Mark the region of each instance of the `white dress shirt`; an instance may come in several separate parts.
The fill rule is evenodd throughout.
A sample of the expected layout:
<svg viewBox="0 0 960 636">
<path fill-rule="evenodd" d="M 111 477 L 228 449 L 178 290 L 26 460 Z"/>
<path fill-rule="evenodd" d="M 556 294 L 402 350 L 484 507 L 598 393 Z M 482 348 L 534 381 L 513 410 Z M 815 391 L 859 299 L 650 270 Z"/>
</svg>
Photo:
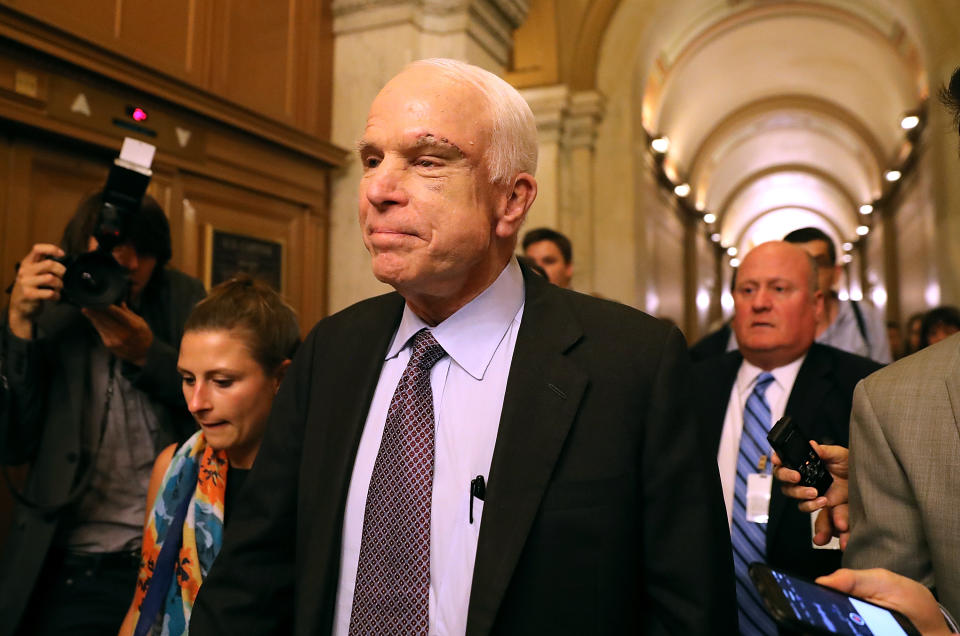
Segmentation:
<svg viewBox="0 0 960 636">
<path fill-rule="evenodd" d="M 729 525 L 731 521 L 740 441 L 743 427 L 743 412 L 747 401 L 754 388 L 757 378 L 764 371 L 744 359 L 740 367 L 728 401 L 718 453 L 718 466 Z M 771 412 L 770 427 L 782 417 L 799 370 L 806 356 L 806 354 L 788 364 L 770 371 L 774 378 L 764 393 Z M 768 463 L 767 473 L 771 470 Z M 771 449 L 767 449 L 768 458 Z"/>
<path fill-rule="evenodd" d="M 524 305 L 524 286 L 521 269 L 513 257 L 495 282 L 477 297 L 440 324 L 429 329 L 447 354 L 430 370 L 435 414 L 435 456 L 430 543 L 429 635 L 464 634 L 481 518 L 484 502 L 474 499 L 472 525 L 469 521 L 470 484 L 478 475 L 487 479 L 496 440 L 505 390 Z M 364 427 L 349 487 L 342 538 L 341 558 L 334 627 L 335 636 L 348 636 L 361 542 L 365 504 L 370 481 L 383 434 L 387 411 L 398 383 L 411 355 L 408 341 L 420 328 L 429 327 L 406 306 L 388 351 Z"/>
</svg>

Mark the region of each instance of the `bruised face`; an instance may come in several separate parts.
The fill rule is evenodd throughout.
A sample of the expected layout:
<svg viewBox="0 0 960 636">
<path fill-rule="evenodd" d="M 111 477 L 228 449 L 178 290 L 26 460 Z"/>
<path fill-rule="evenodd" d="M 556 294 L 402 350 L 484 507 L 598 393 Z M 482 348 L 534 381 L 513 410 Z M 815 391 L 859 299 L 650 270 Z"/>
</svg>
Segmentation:
<svg viewBox="0 0 960 636">
<path fill-rule="evenodd" d="M 770 242 L 758 246 L 747 254 L 737 272 L 737 283 L 734 291 L 735 309 L 733 327 L 741 352 L 746 360 L 766 370 L 785 365 L 803 355 L 814 341 L 817 323 L 822 307 L 822 293 L 810 289 L 811 264 L 805 252 L 798 246 L 783 242 Z"/>
<path fill-rule="evenodd" d="M 525 250 L 525 255 L 530 258 L 545 271 L 550 282 L 560 287 L 568 288 L 573 274 L 573 264 L 565 261 L 562 252 L 554 242 L 549 240 L 543 240 L 529 244 Z"/>
<path fill-rule="evenodd" d="M 189 330 L 182 338 L 178 363 L 184 395 L 188 408 L 202 429 L 207 442 L 217 450 L 226 449 L 231 466 L 242 468 L 251 467 L 260 446 L 273 399 L 278 388 L 286 363 L 275 373 L 267 373 L 252 356 L 247 343 L 249 337 L 245 331 L 237 329 Z"/>
<path fill-rule="evenodd" d="M 511 185 L 492 185 L 485 158 L 491 143 L 491 121 L 486 102 L 477 89 L 463 82 L 442 76 L 435 69 L 414 67 L 401 73 L 385 86 L 373 103 L 359 148 L 363 171 L 359 192 L 359 217 L 364 244 L 370 253 L 375 277 L 397 289 L 413 305 L 412 299 L 469 299 L 496 279 L 506 261 L 500 243 L 519 228 L 504 228 L 499 221 L 509 197 Z"/>
</svg>

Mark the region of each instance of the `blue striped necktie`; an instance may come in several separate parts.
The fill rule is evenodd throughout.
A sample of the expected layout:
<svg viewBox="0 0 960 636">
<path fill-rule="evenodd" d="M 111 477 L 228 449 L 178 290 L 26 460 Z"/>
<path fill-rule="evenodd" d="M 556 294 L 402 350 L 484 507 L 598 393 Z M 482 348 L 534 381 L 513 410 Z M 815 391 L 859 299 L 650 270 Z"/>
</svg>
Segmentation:
<svg viewBox="0 0 960 636">
<path fill-rule="evenodd" d="M 768 443 L 766 437 L 771 425 L 771 411 L 764 395 L 774 378 L 770 373 L 764 372 L 758 375 L 754 388 L 747 400 L 743 415 L 743 424 L 738 457 L 731 529 L 740 629 L 740 633 L 746 635 L 777 635 L 777 629 L 771 617 L 767 614 L 762 601 L 751 581 L 748 572 L 748 565 L 755 561 L 766 561 L 766 524 L 755 523 L 746 520 L 747 475 L 756 473 L 760 457 L 768 453 Z"/>
</svg>

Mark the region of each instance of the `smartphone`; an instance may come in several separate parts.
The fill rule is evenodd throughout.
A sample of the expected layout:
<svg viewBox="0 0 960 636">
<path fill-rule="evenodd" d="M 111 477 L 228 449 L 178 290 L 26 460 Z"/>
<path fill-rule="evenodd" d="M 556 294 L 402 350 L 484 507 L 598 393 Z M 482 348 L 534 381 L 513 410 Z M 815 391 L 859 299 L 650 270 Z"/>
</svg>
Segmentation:
<svg viewBox="0 0 960 636">
<path fill-rule="evenodd" d="M 826 491 L 832 483 L 833 479 L 823 462 L 811 446 L 807 438 L 789 416 L 784 416 L 774 426 L 768 434 L 767 438 L 773 448 L 778 454 L 783 465 L 800 473 L 801 477 L 800 485 L 817 488 L 818 496 L 823 496 Z"/>
<path fill-rule="evenodd" d="M 854 635 L 859 636 L 920 636 L 920 632 L 903 614 L 772 568 L 760 562 L 749 565 L 749 573 L 769 612 L 780 626 L 801 633 Z"/>
</svg>

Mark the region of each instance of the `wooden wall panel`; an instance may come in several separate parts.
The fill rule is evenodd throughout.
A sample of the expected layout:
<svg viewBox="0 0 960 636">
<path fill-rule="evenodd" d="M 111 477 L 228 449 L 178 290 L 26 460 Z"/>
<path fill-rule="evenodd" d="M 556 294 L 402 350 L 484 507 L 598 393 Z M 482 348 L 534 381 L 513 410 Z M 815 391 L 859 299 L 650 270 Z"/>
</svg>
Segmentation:
<svg viewBox="0 0 960 636">
<path fill-rule="evenodd" d="M 100 44 L 109 44 L 115 37 L 117 0 L 85 0 L 81 3 L 67 2 L 60 0 L 4 0 L 4 3 L 43 22 L 51 24 L 71 33 L 84 37 Z"/>
<path fill-rule="evenodd" d="M 186 175 L 183 179 L 184 208 L 190 211 L 183 219 L 184 234 L 192 243 L 183 245 L 184 258 L 196 263 L 198 277 L 205 280 L 210 257 L 208 243 L 211 229 L 219 230 L 279 242 L 283 247 L 283 293 L 289 303 L 309 322 L 308 313 L 303 311 L 303 301 L 305 294 L 312 297 L 316 292 L 315 281 L 308 281 L 309 289 L 305 289 L 301 257 L 310 258 L 304 249 L 304 217 L 308 216 L 306 208 L 286 201 L 225 184 L 220 184 Z M 301 324 L 304 332 L 313 324 Z"/>
<path fill-rule="evenodd" d="M 41 242 L 59 244 L 63 229 L 73 214 L 79 201 L 104 183 L 107 172 L 106 162 L 88 154 L 27 140 L 16 140 L 9 145 L 7 154 L 10 176 L 5 209 L 6 216 L 3 237 L 3 268 L 0 274 L 0 285 L 4 289 L 12 282 L 14 275 L 13 267 L 29 250 L 34 243 Z"/>
<path fill-rule="evenodd" d="M 16 23 L 19 12 L 128 60 L 147 73 L 154 70 L 158 80 L 176 79 L 250 112 L 322 139 L 329 136 L 332 92 L 333 27 L 329 0 L 167 0 L 159 3 L 142 0 L 86 0 L 82 3 L 53 0 L 0 0 L 0 6 L 9 14 L 3 17 Z M 119 59 L 95 60 L 73 42 L 69 43 L 73 63 L 101 67 L 104 62 L 115 70 L 120 68 Z M 158 91 L 157 96 L 185 103 L 193 97 L 178 87 L 176 93 Z M 245 123 L 259 128 L 255 119 Z M 242 111 L 230 113 L 244 118 Z"/>
<path fill-rule="evenodd" d="M 297 34 L 294 20 L 296 2 L 292 0 L 264 3 L 257 0 L 223 0 L 215 17 L 217 47 L 211 86 L 212 90 L 236 102 L 278 119 L 293 121 L 293 109 L 296 62 L 294 55 Z"/>
<path fill-rule="evenodd" d="M 176 76 L 180 76 L 202 85 L 206 69 L 207 51 L 202 42 L 209 37 L 208 26 L 208 3 L 195 0 L 165 0 L 161 2 L 118 0 L 115 18 L 116 29 L 114 47 L 140 62 Z"/>
</svg>

